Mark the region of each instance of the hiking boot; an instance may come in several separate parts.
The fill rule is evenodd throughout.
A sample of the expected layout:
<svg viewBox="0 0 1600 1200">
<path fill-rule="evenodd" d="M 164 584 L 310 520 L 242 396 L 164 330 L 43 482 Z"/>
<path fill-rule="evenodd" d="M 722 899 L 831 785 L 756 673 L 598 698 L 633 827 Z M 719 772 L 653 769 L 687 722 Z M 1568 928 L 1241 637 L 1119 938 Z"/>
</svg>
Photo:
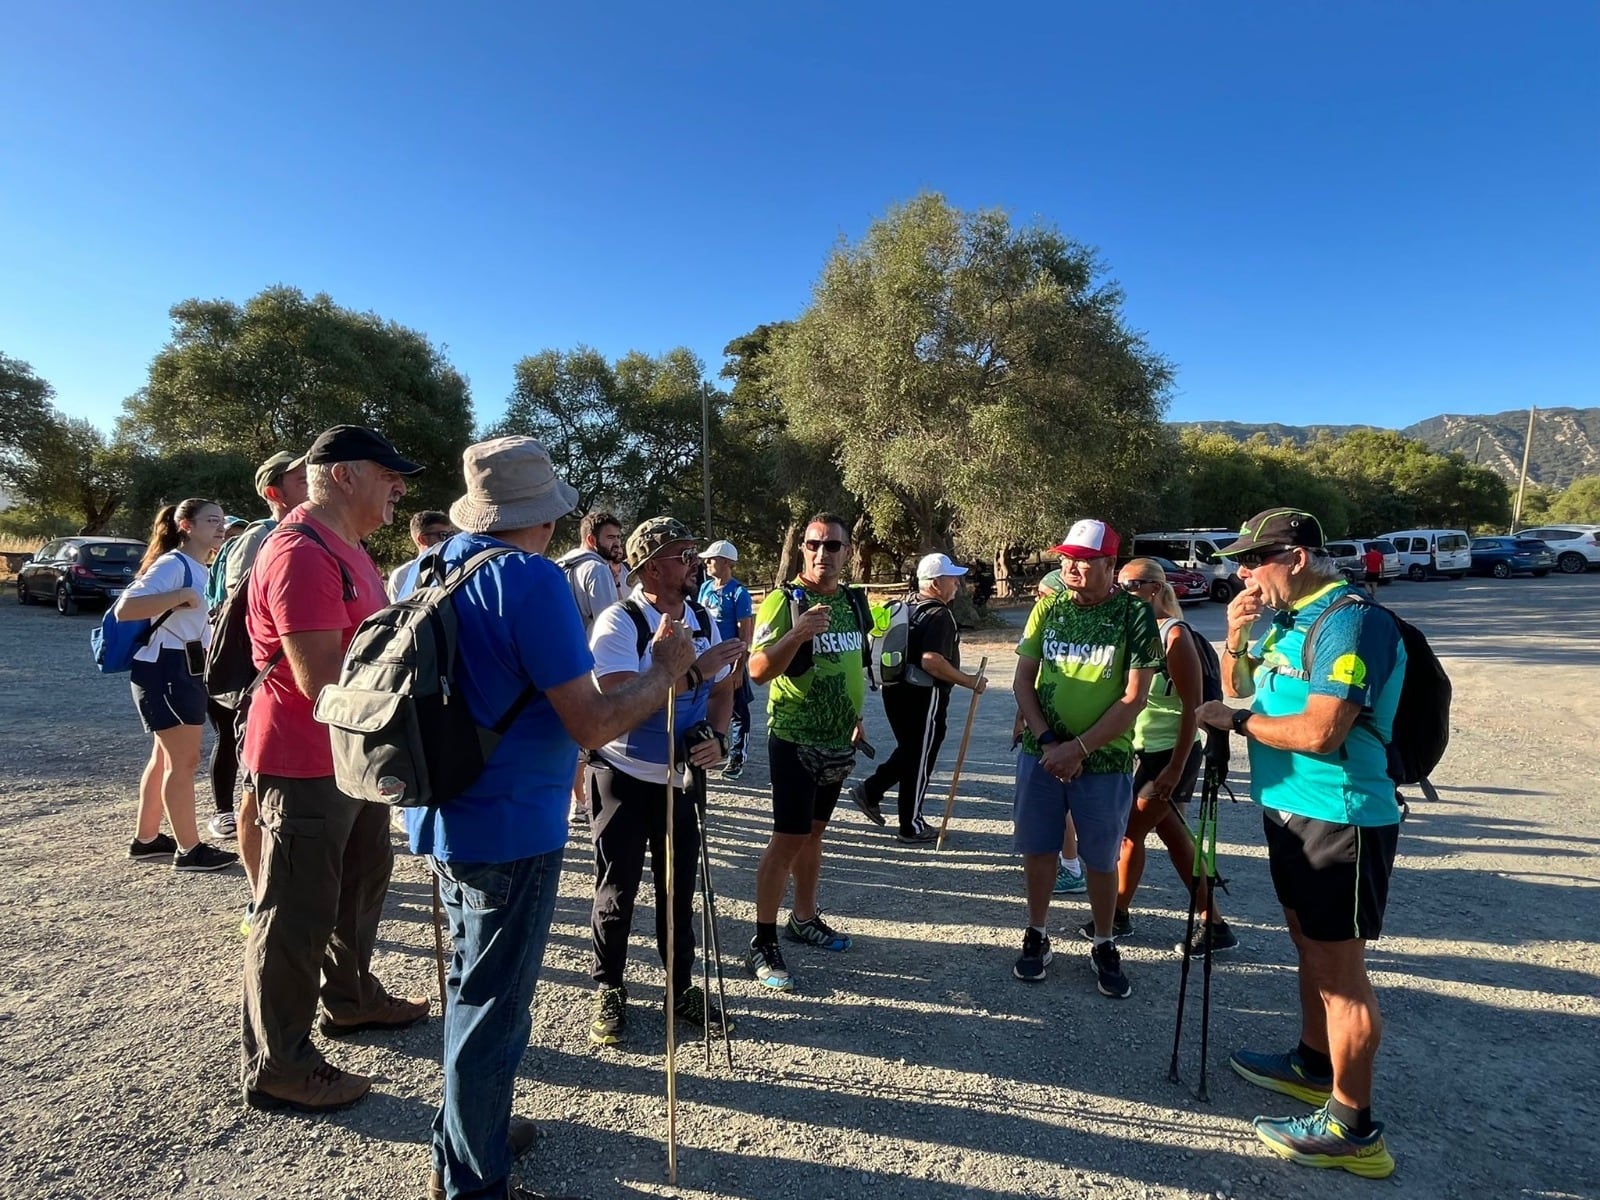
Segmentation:
<svg viewBox="0 0 1600 1200">
<path fill-rule="evenodd" d="M 148 861 L 165 860 L 170 861 L 177 852 L 177 845 L 175 840 L 167 834 L 158 832 L 155 837 L 147 841 L 141 841 L 136 838 L 131 841 L 128 852 L 128 859 L 135 861 Z"/>
<path fill-rule="evenodd" d="M 778 943 L 760 943 L 752 940 L 745 958 L 746 966 L 759 983 L 773 991 L 788 991 L 793 989 L 793 978 L 786 966 Z"/>
<path fill-rule="evenodd" d="M 534 1121 L 512 1114 L 509 1121 L 508 1138 L 508 1152 L 513 1161 L 519 1158 L 530 1150 L 537 1141 L 538 1127 Z M 446 1200 L 446 1191 L 441 1172 L 434 1168 L 430 1173 L 426 1194 L 427 1200 Z"/>
<path fill-rule="evenodd" d="M 854 784 L 849 788 L 848 793 L 849 798 L 862 813 L 871 821 L 878 826 L 886 825 L 886 819 L 881 810 L 881 802 L 873 802 L 867 797 L 862 784 Z"/>
<path fill-rule="evenodd" d="M 219 850 L 203 841 L 186 852 L 175 852 L 172 861 L 174 872 L 213 872 L 223 870 L 235 865 L 239 862 L 238 854 Z"/>
<path fill-rule="evenodd" d="M 232 811 L 218 813 L 209 820 L 207 828 L 211 835 L 219 840 L 234 840 L 237 836 L 237 825 L 236 814 Z"/>
<path fill-rule="evenodd" d="M 1210 925 L 1210 948 L 1213 953 L 1227 951 L 1237 948 L 1239 944 L 1237 937 L 1224 920 L 1220 919 Z M 1207 952 L 1206 943 L 1206 926 L 1197 926 L 1190 935 L 1189 946 L 1189 955 L 1194 958 L 1204 958 Z M 1181 941 L 1175 945 L 1175 950 L 1182 954 L 1185 945 Z"/>
<path fill-rule="evenodd" d="M 690 1024 L 702 1032 L 709 1028 L 713 1038 L 722 1036 L 724 1014 L 708 999 L 703 989 L 697 985 L 691 985 L 675 998 L 674 1011 L 677 1018 Z M 727 1029 L 730 1035 L 734 1027 L 733 1021 L 728 1018 Z"/>
<path fill-rule="evenodd" d="M 1102 995 L 1110 998 L 1124 999 L 1131 995 L 1131 985 L 1122 969 L 1119 952 L 1114 942 L 1107 941 L 1094 946 L 1091 952 L 1091 965 L 1097 976 L 1098 989 Z"/>
<path fill-rule="evenodd" d="M 1013 972 L 1015 978 L 1027 982 L 1042 981 L 1046 976 L 1046 969 L 1053 959 L 1049 937 L 1030 926 L 1025 930 L 1021 954 L 1014 965 Z"/>
<path fill-rule="evenodd" d="M 319 1028 L 324 1036 L 338 1038 L 369 1030 L 391 1031 L 407 1028 L 426 1019 L 429 1014 L 429 1001 L 424 998 L 403 998 L 384 996 L 377 1006 L 349 1022 L 336 1022 L 324 1011 L 319 1022 Z"/>
<path fill-rule="evenodd" d="M 595 1014 L 589 1028 L 589 1041 L 596 1045 L 615 1045 L 620 1041 L 626 1022 L 626 1009 L 627 995 L 625 987 L 619 986 L 600 989 L 596 995 Z"/>
<path fill-rule="evenodd" d="M 832 951 L 841 952 L 850 949 L 852 942 L 850 937 L 835 930 L 824 921 L 821 909 L 812 917 L 804 922 L 797 922 L 791 910 L 784 930 L 791 939 Z"/>
<path fill-rule="evenodd" d="M 737 780 L 743 775 L 745 761 L 743 755 L 735 753 L 730 756 L 726 766 L 721 773 L 721 778 L 729 780 Z"/>
<path fill-rule="evenodd" d="M 271 1090 L 259 1086 L 245 1089 L 244 1099 L 248 1106 L 264 1111 L 288 1109 L 309 1113 L 336 1111 L 356 1104 L 367 1095 L 371 1088 L 371 1080 L 367 1076 L 342 1071 L 330 1064 L 324 1063 L 312 1071 L 296 1084 L 277 1085 Z"/>
<path fill-rule="evenodd" d="M 1086 892 L 1087 886 L 1083 871 L 1073 871 L 1058 861 L 1058 870 L 1055 883 L 1052 890 L 1054 895 L 1079 894 Z"/>
<path fill-rule="evenodd" d="M 1255 1117 L 1253 1124 L 1258 1138 L 1270 1149 L 1281 1157 L 1305 1166 L 1341 1169 L 1365 1178 L 1382 1179 L 1393 1173 L 1396 1165 L 1383 1140 L 1383 1123 L 1374 1123 L 1371 1132 L 1363 1137 L 1354 1136 L 1322 1107 L 1304 1116 L 1279 1118 Z"/>
<path fill-rule="evenodd" d="M 1114 940 L 1130 936 L 1133 930 L 1130 914 L 1127 910 L 1117 909 L 1114 913 L 1111 936 Z M 1077 928 L 1079 935 L 1087 940 L 1093 941 L 1096 935 L 1095 924 L 1092 918 Z"/>
<path fill-rule="evenodd" d="M 897 836 L 900 843 L 913 844 L 937 842 L 939 836 L 938 831 L 926 822 L 919 820 L 910 832 L 900 830 Z"/>
<path fill-rule="evenodd" d="M 1240 1050 L 1230 1056 L 1229 1063 L 1235 1072 L 1256 1086 L 1287 1095 L 1310 1104 L 1323 1105 L 1330 1098 L 1333 1080 L 1331 1074 L 1315 1075 L 1306 1070 L 1297 1050 L 1277 1054 Z"/>
</svg>

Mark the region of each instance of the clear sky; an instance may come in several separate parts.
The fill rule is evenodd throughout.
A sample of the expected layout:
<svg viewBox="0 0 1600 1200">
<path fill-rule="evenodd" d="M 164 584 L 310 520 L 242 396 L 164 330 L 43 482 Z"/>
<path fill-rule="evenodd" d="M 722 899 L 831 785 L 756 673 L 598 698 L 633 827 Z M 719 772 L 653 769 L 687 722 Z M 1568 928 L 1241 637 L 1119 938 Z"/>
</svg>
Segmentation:
<svg viewBox="0 0 1600 1200">
<path fill-rule="evenodd" d="M 586 343 L 610 355 L 689 345 L 715 374 L 731 337 L 803 310 L 830 246 L 924 188 L 964 208 L 996 206 L 1096 247 L 1127 294 L 1126 319 L 1179 368 L 1170 418 L 1407 423 L 1438 413 L 1600 403 L 1600 3 L 1327 2 L 993 4 L 840 2 L 678 4 L 72 3 L 9 5 L 0 43 L 0 351 L 27 361 L 56 387 L 59 407 L 108 426 L 169 334 L 168 306 L 187 296 L 245 298 L 283 282 L 424 331 L 470 379 L 480 421 L 499 414 L 521 355 Z"/>
</svg>

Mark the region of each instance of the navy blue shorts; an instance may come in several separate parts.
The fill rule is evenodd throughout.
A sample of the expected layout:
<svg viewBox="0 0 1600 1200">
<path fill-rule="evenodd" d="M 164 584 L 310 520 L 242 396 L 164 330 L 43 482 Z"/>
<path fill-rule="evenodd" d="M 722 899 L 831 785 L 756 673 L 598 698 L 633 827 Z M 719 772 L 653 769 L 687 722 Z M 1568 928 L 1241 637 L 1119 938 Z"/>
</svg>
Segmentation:
<svg viewBox="0 0 1600 1200">
<path fill-rule="evenodd" d="M 1090 869 L 1102 873 L 1116 871 L 1133 795 L 1131 774 L 1081 774 L 1068 783 L 1049 775 L 1036 755 L 1017 753 L 1013 850 L 1023 855 L 1059 854 L 1069 811 L 1077 833 L 1080 860 Z"/>
<path fill-rule="evenodd" d="M 154 733 L 184 725 L 204 726 L 207 719 L 207 697 L 201 677 L 189 673 L 185 651 L 177 648 L 162 649 L 154 663 L 135 659 L 131 668 L 131 687 L 133 698 L 146 732 Z"/>
</svg>

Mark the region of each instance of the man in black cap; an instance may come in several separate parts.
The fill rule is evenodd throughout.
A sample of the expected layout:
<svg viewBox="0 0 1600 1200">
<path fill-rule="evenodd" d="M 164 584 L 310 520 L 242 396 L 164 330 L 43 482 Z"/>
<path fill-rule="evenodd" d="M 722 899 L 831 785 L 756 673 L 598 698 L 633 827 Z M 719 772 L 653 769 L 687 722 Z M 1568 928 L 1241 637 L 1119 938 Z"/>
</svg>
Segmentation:
<svg viewBox="0 0 1600 1200">
<path fill-rule="evenodd" d="M 337 681 L 344 652 L 359 622 L 386 604 L 383 580 L 361 540 L 391 520 L 408 478 L 422 470 L 371 429 L 339 425 L 318 436 L 306 458 L 309 500 L 289 513 L 263 544 L 248 581 L 247 627 L 257 668 L 273 665 L 253 697 L 241 759 L 256 780 L 265 835 L 254 919 L 245 952 L 242 1075 L 246 1103 L 261 1109 L 333 1110 L 358 1102 L 370 1089 L 370 1079 L 342 1071 L 326 1061 L 309 1037 L 321 994 L 321 1033 L 336 1038 L 361 1030 L 403 1028 L 427 1017 L 427 1000 L 392 998 L 371 975 L 370 965 L 393 862 L 387 811 L 340 793 L 335 783 L 329 732 L 311 715 L 318 692 Z"/>
</svg>

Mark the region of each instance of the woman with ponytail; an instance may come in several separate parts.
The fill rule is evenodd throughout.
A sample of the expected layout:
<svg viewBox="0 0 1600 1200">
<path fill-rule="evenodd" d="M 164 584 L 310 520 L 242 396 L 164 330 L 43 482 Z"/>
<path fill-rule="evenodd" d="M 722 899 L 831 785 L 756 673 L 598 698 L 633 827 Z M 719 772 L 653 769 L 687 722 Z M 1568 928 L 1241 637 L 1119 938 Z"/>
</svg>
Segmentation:
<svg viewBox="0 0 1600 1200">
<path fill-rule="evenodd" d="M 140 861 L 170 858 L 176 871 L 217 871 L 237 863 L 237 856 L 201 842 L 196 822 L 194 781 L 198 768 L 207 701 L 201 672 L 211 633 L 202 592 L 207 573 L 206 564 L 224 540 L 224 515 L 221 507 L 205 499 L 191 498 L 159 510 L 137 578 L 115 604 L 116 619 L 159 621 L 147 643 L 136 652 L 131 672 L 132 696 L 145 728 L 155 740 L 141 779 L 137 824 L 128 857 Z M 164 810 L 173 836 L 159 830 Z"/>
</svg>

